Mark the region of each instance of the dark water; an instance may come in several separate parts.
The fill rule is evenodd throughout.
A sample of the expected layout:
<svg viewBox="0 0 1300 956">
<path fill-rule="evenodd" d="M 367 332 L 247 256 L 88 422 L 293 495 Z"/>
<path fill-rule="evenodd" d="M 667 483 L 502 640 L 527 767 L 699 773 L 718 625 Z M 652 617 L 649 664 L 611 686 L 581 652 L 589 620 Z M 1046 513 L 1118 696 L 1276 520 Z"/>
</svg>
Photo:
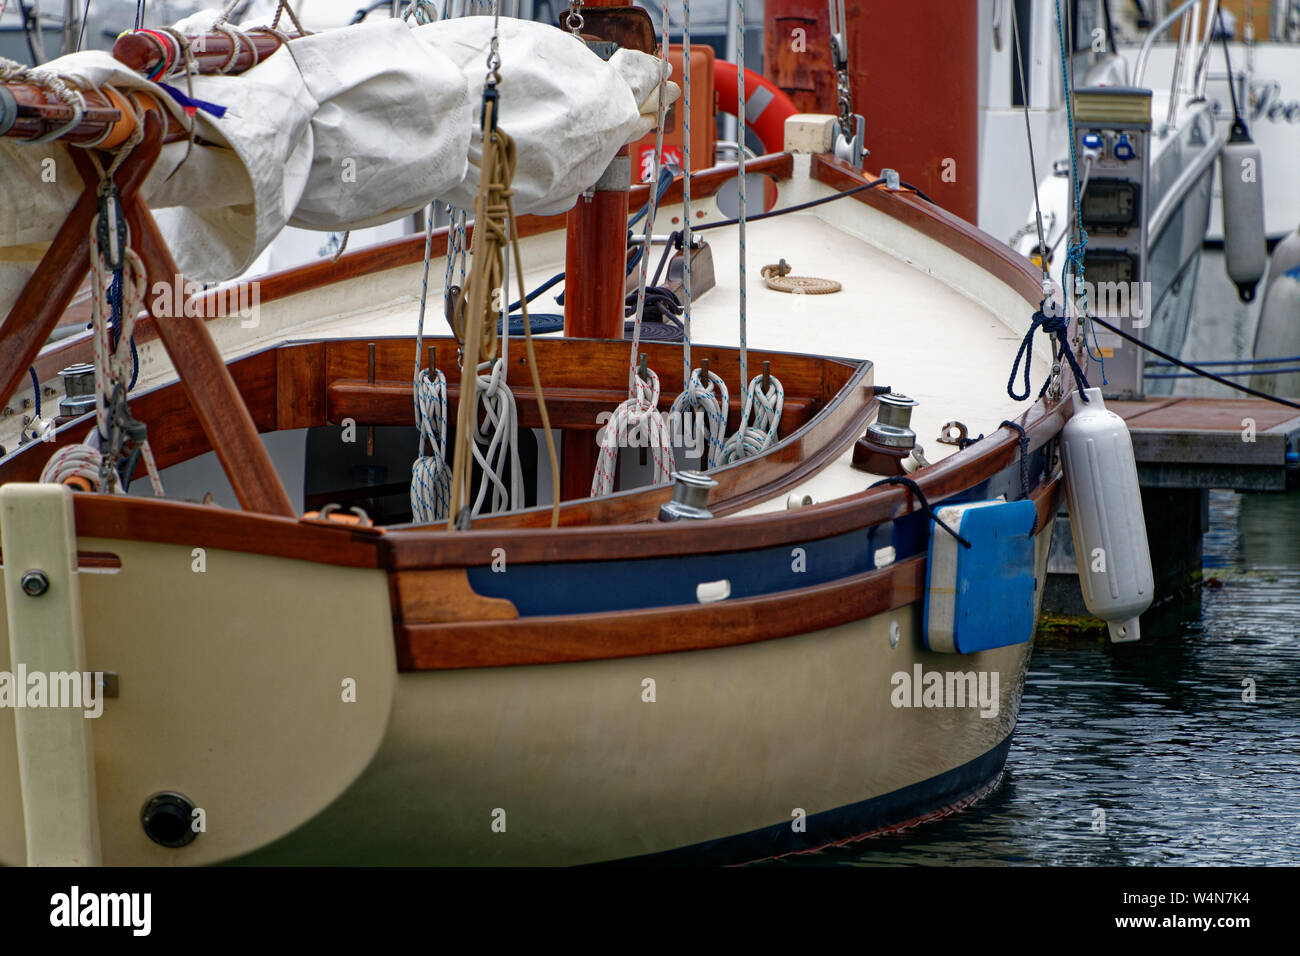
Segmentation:
<svg viewBox="0 0 1300 956">
<path fill-rule="evenodd" d="M 1212 491 L 1204 563 L 1207 585 L 1151 622 L 1139 643 L 1035 647 L 1019 721 L 1001 785 L 975 807 L 906 832 L 779 862 L 773 865 L 948 865 L 973 864 L 1140 865 L 1259 865 L 1300 863 L 1300 494 L 1242 496 Z M 1254 682 L 1255 702 L 1242 701 L 1246 679 Z"/>
</svg>

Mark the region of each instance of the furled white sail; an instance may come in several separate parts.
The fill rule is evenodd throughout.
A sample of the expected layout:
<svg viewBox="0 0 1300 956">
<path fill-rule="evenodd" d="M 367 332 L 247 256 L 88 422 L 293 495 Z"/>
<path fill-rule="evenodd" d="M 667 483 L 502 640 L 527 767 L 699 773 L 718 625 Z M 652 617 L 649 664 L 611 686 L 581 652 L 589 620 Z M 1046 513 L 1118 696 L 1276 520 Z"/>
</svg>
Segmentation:
<svg viewBox="0 0 1300 956">
<path fill-rule="evenodd" d="M 193 76 L 192 97 L 226 107 L 224 118 L 200 110 L 196 117 L 198 141 L 187 161 L 185 143 L 168 144 L 143 191 L 187 278 L 219 282 L 242 273 L 286 225 L 322 230 L 357 228 L 398 219 L 436 199 L 471 208 L 479 179 L 480 133 L 477 127 L 492 18 L 470 17 L 413 27 L 396 20 L 370 22 L 296 39 L 241 76 Z M 599 178 L 617 151 L 653 128 L 660 60 L 624 49 L 606 63 L 572 35 L 544 24 L 506 18 L 500 20 L 500 124 L 516 140 L 515 212 L 547 214 L 562 211 Z M 0 139 L 0 314 L 5 314 L 74 203 L 82 185 L 63 145 L 26 146 Z M 46 68 L 82 86 L 158 89 L 104 53 L 91 51 L 58 58 Z M 204 32 L 217 14 L 207 10 L 177 25 L 186 33 Z"/>
</svg>

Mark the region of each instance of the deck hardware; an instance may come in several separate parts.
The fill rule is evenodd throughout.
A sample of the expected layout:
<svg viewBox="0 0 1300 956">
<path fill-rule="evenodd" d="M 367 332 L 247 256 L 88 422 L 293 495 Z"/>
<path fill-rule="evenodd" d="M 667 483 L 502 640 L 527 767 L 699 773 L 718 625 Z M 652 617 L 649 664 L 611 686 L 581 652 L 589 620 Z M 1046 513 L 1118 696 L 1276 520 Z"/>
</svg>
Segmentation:
<svg viewBox="0 0 1300 956">
<path fill-rule="evenodd" d="M 936 439 L 939 443 L 953 445 L 963 449 L 969 443 L 968 430 L 964 423 L 953 419 L 942 426 L 940 436 Z"/>
<path fill-rule="evenodd" d="M 810 506 L 814 504 L 814 498 L 810 495 L 795 492 L 789 495 L 787 499 L 787 510 L 795 510 L 801 508 Z"/>
<path fill-rule="evenodd" d="M 904 394 L 891 393 L 878 396 L 879 408 L 877 420 L 869 426 L 864 437 L 859 439 L 854 448 L 852 467 L 869 473 L 885 475 L 901 475 L 907 473 L 902 461 L 910 456 L 916 444 L 916 436 L 910 425 L 912 410 L 918 403 Z"/>
<path fill-rule="evenodd" d="M 342 513 L 340 504 L 330 503 L 323 506 L 316 517 L 319 520 L 327 520 L 347 524 L 354 524 L 360 527 L 372 527 L 373 523 L 365 510 L 358 506 L 353 506 L 348 509 L 348 513 Z"/>
<path fill-rule="evenodd" d="M 59 374 L 63 378 L 65 397 L 59 402 L 59 415 L 76 417 L 95 409 L 94 365 L 79 363 L 64 368 Z"/>
<path fill-rule="evenodd" d="M 141 812 L 141 822 L 146 835 L 154 842 L 167 848 L 181 848 L 192 842 L 198 834 L 191 825 L 196 806 L 189 798 L 177 792 L 161 792 L 152 796 L 146 803 Z"/>
<path fill-rule="evenodd" d="M 49 589 L 49 579 L 45 572 L 38 569 L 25 571 L 20 581 L 21 590 L 29 597 L 38 597 L 44 595 Z"/>
<path fill-rule="evenodd" d="M 765 393 L 770 387 L 770 379 L 771 365 L 770 361 L 762 361 L 763 376 L 761 386 L 762 389 Z"/>
<path fill-rule="evenodd" d="M 674 487 L 672 500 L 660 507 L 659 517 L 661 521 L 708 519 L 714 517 L 707 508 L 710 490 L 718 485 L 716 481 L 700 472 L 684 471 L 673 472 Z"/>
<path fill-rule="evenodd" d="M 900 628 L 897 620 L 891 620 L 889 634 L 889 640 L 891 648 L 897 648 L 900 641 Z"/>
<path fill-rule="evenodd" d="M 877 421 L 867 428 L 867 436 L 878 443 L 890 447 L 911 449 L 915 444 L 916 436 L 910 427 L 912 409 L 918 405 L 916 401 L 904 395 L 892 393 L 879 398 L 880 408 Z"/>
<path fill-rule="evenodd" d="M 724 600 L 730 596 L 732 586 L 728 578 L 715 581 L 702 582 L 697 585 L 696 594 L 698 603 L 712 603 Z"/>
</svg>

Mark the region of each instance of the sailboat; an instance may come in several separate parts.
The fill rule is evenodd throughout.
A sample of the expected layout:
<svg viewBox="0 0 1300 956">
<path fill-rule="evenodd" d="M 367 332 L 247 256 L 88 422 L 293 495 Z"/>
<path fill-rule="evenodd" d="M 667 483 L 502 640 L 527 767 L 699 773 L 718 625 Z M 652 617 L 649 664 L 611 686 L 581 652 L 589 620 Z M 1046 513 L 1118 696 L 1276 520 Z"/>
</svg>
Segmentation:
<svg viewBox="0 0 1300 956">
<path fill-rule="evenodd" d="M 1051 292 L 1023 258 L 897 181 L 850 163 L 853 128 L 832 116 L 787 116 L 785 151 L 634 185 L 627 147 L 664 121 L 671 98 L 656 33 L 602 61 L 614 40 L 507 18 L 473 17 L 413 26 L 395 19 L 311 35 L 191 33 L 229 73 L 154 81 L 100 53 L 73 54 L 47 65 L 87 102 L 79 118 L 36 76 L 9 77 L 4 93 L 21 105 L 3 143 L 7 193 L 48 154 L 60 171 L 57 221 L 4 231 L 8 308 L 0 333 L 6 455 L 0 461 L 6 635 L 0 661 L 0 863 L 34 864 L 742 862 L 812 850 L 919 823 L 978 801 L 1001 778 L 1017 717 L 1063 476 L 1057 440 L 1077 403 L 1072 326 L 1033 340 Z M 478 210 L 463 232 L 456 224 L 230 286 L 189 287 L 183 274 L 236 275 L 287 220 L 335 230 L 406 215 L 438 198 Z M 493 260 L 515 294 L 565 270 L 564 336 L 517 332 L 485 282 Z M 645 422 L 685 406 L 705 410 L 701 442 L 625 442 L 601 411 Z M 495 459 L 487 403 L 509 391 L 519 441 L 538 450 Z M 91 267 L 95 332 L 46 344 Z M 88 674 L 79 708 L 30 703 L 36 674 Z M 681 307 L 679 337 L 651 338 L 646 283 Z M 134 261 L 149 291 L 139 322 L 108 293 Z M 765 181 L 743 223 L 710 201 L 754 177 Z M 1010 396 L 1002 374 L 1015 360 L 1042 390 L 1028 405 Z M 515 138 L 514 183 L 494 177 L 500 130 Z M 351 191 L 338 177 L 347 160 L 386 162 Z M 646 277 L 651 249 L 670 263 L 665 284 Z M 288 137 L 255 156 L 252 129 Z M 628 210 L 646 206 L 629 261 Z M 430 117 L 402 102 L 418 92 L 443 112 Z M 47 414 L 20 408 L 31 378 Z M 682 119 L 701 74 L 680 78 Z M 424 335 L 426 309 L 457 334 Z M 630 45 L 646 32 L 638 16 L 616 34 Z M 373 139 L 397 104 L 390 142 Z M 451 496 L 422 496 L 420 473 Z M 63 130 L 39 148 L 12 143 Z M 76 146 L 122 136 L 113 151 Z M 98 357 L 100 379 L 76 365 Z"/>
</svg>

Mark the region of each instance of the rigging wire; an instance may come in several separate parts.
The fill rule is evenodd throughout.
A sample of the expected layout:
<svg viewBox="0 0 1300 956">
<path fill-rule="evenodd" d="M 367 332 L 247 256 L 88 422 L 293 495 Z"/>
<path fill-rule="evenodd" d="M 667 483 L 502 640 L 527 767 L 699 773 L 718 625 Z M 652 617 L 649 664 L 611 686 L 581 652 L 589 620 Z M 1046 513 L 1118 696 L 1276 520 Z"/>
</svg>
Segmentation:
<svg viewBox="0 0 1300 956">
<path fill-rule="evenodd" d="M 1024 53 L 1015 0 L 1011 0 L 1012 23 L 1017 62 L 1019 69 L 1023 111 L 1029 155 L 1031 178 L 1034 200 L 1039 254 L 1044 283 L 1051 282 L 1048 263 L 1050 258 L 1043 227 L 1043 219 L 1038 188 L 1038 176 L 1029 113 L 1028 90 L 1024 62 Z"/>
</svg>

